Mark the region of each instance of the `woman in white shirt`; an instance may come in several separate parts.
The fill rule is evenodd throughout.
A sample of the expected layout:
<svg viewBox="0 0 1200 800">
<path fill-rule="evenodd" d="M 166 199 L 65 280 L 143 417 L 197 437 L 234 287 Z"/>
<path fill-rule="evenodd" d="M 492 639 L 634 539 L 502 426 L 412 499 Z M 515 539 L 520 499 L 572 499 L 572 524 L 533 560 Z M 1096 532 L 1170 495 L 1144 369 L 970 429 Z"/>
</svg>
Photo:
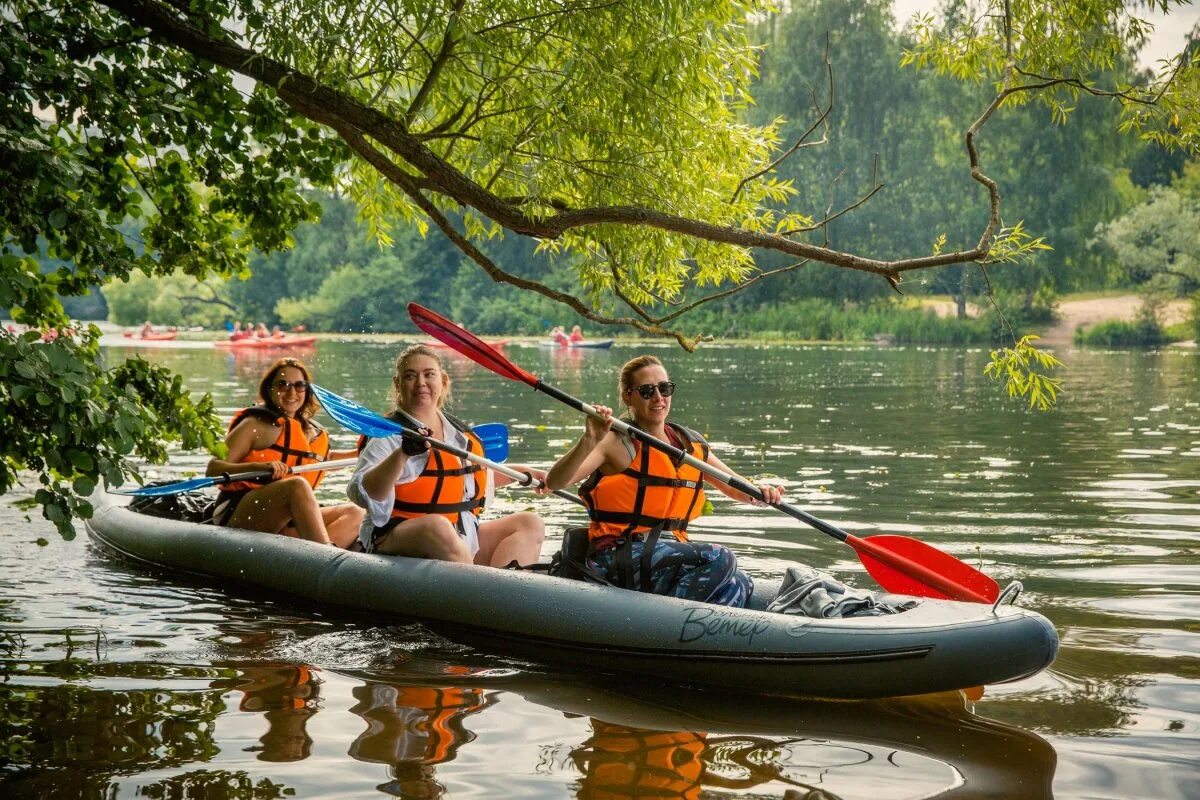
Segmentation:
<svg viewBox="0 0 1200 800">
<path fill-rule="evenodd" d="M 484 522 L 479 519 L 491 486 L 504 486 L 513 479 L 492 474 L 489 470 L 411 438 L 396 435 L 360 442 L 359 461 L 348 488 L 349 499 L 368 511 L 359 532 L 359 543 L 364 551 L 503 567 L 515 562 L 521 565 L 537 563 L 544 537 L 544 522 L 533 512 L 520 512 Z M 436 353 L 423 345 L 406 348 L 397 360 L 393 379 L 397 408 L 391 417 L 407 427 L 421 426 L 418 432 L 483 456 L 483 445 L 465 424 L 441 411 L 450 394 L 450 379 Z M 513 466 L 543 480 L 545 471 Z"/>
</svg>

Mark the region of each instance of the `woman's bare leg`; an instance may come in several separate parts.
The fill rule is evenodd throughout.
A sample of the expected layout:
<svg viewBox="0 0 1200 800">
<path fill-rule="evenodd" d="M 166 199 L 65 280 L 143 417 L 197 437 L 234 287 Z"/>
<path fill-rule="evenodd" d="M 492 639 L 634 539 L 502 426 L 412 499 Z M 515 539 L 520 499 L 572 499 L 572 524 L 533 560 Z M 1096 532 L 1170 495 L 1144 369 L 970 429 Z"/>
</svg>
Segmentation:
<svg viewBox="0 0 1200 800">
<path fill-rule="evenodd" d="M 447 518 L 439 515 L 427 515 L 422 517 L 406 520 L 395 527 L 378 544 L 376 552 L 391 555 L 399 555 L 471 564 L 471 557 L 465 542 Z"/>
<path fill-rule="evenodd" d="M 330 541 L 314 494 L 308 482 L 298 475 L 272 482 L 253 491 L 240 502 L 229 521 L 227 526 L 278 534 L 282 533 L 290 520 L 299 538 L 326 544 Z"/>
<path fill-rule="evenodd" d="M 334 506 L 321 508 L 320 512 L 330 540 L 339 548 L 346 549 L 356 539 L 365 511 L 361 508 L 348 502 Z"/>
<path fill-rule="evenodd" d="M 481 523 L 479 527 L 480 549 L 474 560 L 475 564 L 502 567 L 515 560 L 522 566 L 538 562 L 544 535 L 544 521 L 533 512 L 519 512 L 501 518 Z"/>
</svg>

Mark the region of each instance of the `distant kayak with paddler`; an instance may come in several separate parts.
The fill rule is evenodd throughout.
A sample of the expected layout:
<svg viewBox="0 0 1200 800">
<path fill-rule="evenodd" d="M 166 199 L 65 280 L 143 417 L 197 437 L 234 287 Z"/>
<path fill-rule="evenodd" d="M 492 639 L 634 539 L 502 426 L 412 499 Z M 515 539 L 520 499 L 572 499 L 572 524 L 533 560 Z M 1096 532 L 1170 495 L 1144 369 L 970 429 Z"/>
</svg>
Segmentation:
<svg viewBox="0 0 1200 800">
<path fill-rule="evenodd" d="M 223 340 L 214 342 L 214 347 L 237 350 L 246 349 L 269 349 L 314 346 L 318 338 L 314 335 L 304 336 L 268 337 L 264 338 L 246 338 L 235 340 Z"/>
<path fill-rule="evenodd" d="M 540 346 L 548 348 L 565 349 L 610 349 L 614 342 L 613 338 L 603 340 L 588 340 L 564 343 L 552 340 L 544 340 L 540 342 Z"/>
</svg>

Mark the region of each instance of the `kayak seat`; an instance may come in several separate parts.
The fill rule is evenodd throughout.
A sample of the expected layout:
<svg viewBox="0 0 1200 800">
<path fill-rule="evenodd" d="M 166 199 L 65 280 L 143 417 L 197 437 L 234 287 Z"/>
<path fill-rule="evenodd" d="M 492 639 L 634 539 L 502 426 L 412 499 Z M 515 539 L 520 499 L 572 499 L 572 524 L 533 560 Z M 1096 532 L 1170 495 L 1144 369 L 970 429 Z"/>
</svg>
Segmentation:
<svg viewBox="0 0 1200 800">
<path fill-rule="evenodd" d="M 549 574 L 559 577 L 575 580 L 587 580 L 589 576 L 587 572 L 586 561 L 590 545 L 588 531 L 586 527 L 568 529 L 564 533 L 560 550 L 553 556 L 549 570 Z"/>
</svg>

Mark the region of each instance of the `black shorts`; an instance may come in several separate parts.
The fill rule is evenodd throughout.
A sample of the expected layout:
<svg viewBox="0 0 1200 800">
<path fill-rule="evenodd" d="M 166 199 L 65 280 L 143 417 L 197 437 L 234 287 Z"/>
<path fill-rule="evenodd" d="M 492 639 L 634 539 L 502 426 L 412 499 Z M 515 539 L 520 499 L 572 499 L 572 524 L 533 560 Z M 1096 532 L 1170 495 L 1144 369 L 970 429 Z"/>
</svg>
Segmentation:
<svg viewBox="0 0 1200 800">
<path fill-rule="evenodd" d="M 250 488 L 238 491 L 220 491 L 212 512 L 211 524 L 223 527 L 227 526 L 237 507 L 248 494 L 255 490 Z"/>
</svg>

